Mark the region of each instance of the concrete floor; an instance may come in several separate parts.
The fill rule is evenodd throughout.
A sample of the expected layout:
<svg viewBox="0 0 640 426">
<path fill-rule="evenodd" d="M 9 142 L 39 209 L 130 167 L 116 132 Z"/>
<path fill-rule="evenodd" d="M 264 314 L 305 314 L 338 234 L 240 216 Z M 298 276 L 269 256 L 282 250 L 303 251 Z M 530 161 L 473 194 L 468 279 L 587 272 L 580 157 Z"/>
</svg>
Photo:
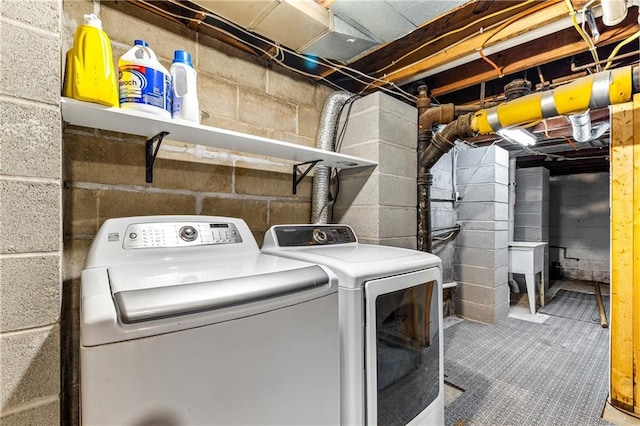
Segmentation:
<svg viewBox="0 0 640 426">
<path fill-rule="evenodd" d="M 510 308 L 509 316 L 519 319 L 532 322 L 542 323 L 549 317 L 545 314 L 538 312 L 533 316 L 530 312 L 527 293 L 511 293 Z M 545 300 L 547 304 L 556 294 L 560 289 L 590 294 L 595 294 L 595 289 L 592 282 L 588 281 L 566 280 L 552 280 L 549 288 L 545 293 Z M 636 418 L 621 412 L 608 404 L 603 408 L 603 418 L 613 424 L 626 425 L 640 425 L 640 420 Z M 457 397 L 461 395 L 464 391 L 453 386 L 445 382 L 445 407 L 452 403 Z M 463 320 L 454 316 L 450 316 L 444 318 L 444 329 Z M 603 296 L 610 295 L 610 286 L 607 284 L 600 284 L 600 289 Z M 537 302 L 537 309 L 539 309 L 541 303 Z"/>
<path fill-rule="evenodd" d="M 525 293 L 512 293 L 510 295 L 510 307 L 509 316 L 522 320 L 539 323 L 543 323 L 548 316 L 542 313 L 537 312 L 540 307 L 540 303 L 537 299 L 536 309 L 536 314 L 532 315 L 529 308 L 528 295 Z M 589 294 L 595 294 L 595 289 L 592 281 L 568 280 L 551 280 L 551 285 L 545 292 L 545 303 L 548 303 L 556 294 L 560 290 L 565 290 Z M 600 289 L 602 296 L 607 296 L 611 293 L 609 284 L 600 283 Z"/>
</svg>

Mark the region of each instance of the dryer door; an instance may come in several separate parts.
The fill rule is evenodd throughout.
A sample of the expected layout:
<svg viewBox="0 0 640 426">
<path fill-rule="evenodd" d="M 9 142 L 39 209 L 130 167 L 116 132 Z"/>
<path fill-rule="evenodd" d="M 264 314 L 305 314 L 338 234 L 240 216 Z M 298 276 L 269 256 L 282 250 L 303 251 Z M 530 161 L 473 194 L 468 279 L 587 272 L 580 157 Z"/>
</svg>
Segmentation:
<svg viewBox="0 0 640 426">
<path fill-rule="evenodd" d="M 442 308 L 441 275 L 438 268 L 369 281 L 365 285 L 366 317 L 367 424 L 407 424 L 424 417 L 423 413 L 432 403 L 441 398 L 442 388 L 441 328 Z"/>
</svg>

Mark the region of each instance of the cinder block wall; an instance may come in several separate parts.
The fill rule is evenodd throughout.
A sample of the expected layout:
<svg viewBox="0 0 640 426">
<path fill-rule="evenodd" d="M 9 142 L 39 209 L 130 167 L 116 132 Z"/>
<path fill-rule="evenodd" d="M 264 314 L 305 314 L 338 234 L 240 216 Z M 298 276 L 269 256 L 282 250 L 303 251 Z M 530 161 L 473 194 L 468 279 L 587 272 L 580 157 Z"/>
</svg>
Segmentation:
<svg viewBox="0 0 640 426">
<path fill-rule="evenodd" d="M 54 425 L 59 423 L 60 363 L 59 345 L 60 335 L 59 329 L 61 281 L 61 130 L 59 106 L 60 68 L 60 2 L 53 0 L 24 1 L 3 0 L 0 4 L 0 170 L 0 424 L 7 426 L 38 424 Z"/>
<path fill-rule="evenodd" d="M 457 313 L 463 317 L 487 323 L 495 323 L 507 317 L 509 305 L 508 268 L 508 168 L 509 160 L 507 151 L 497 146 L 470 149 L 459 152 L 457 173 L 458 187 L 461 199 L 457 209 L 457 219 L 462 229 L 456 240 L 456 262 L 454 266 L 454 278 L 458 282 L 457 295 Z"/>
<path fill-rule="evenodd" d="M 78 424 L 79 372 L 78 359 L 78 308 L 80 276 L 90 244 L 100 225 L 107 218 L 140 215 L 169 214 L 196 214 L 240 217 L 246 221 L 260 245 L 265 232 L 271 225 L 285 223 L 308 223 L 310 219 L 311 177 L 305 178 L 294 197 L 291 192 L 291 165 L 280 160 L 164 141 L 154 168 L 154 183 L 145 184 L 144 140 L 140 137 L 66 125 L 64 132 L 64 270 L 62 367 L 63 371 L 63 423 Z M 134 39 L 141 38 L 147 41 L 168 69 L 175 49 L 191 51 L 198 74 L 198 92 L 204 124 L 314 147 L 322 107 L 330 89 L 286 72 L 253 56 L 154 16 L 127 2 L 102 2 L 95 6 L 89 1 L 64 1 L 64 51 L 71 46 L 75 29 L 85 13 L 97 12 L 111 41 L 116 59 L 132 46 Z"/>
<path fill-rule="evenodd" d="M 456 219 L 456 213 L 454 201 L 454 194 L 453 181 L 454 155 L 458 155 L 457 151 L 463 148 L 463 145 L 457 145 L 454 149 L 440 158 L 436 164 L 432 167 L 431 171 L 433 178 L 431 190 L 431 222 L 432 228 L 437 234 L 439 229 L 452 227 L 457 224 Z M 433 253 L 440 257 L 443 263 L 443 282 L 446 283 L 453 281 L 453 269 L 455 250 L 455 237 L 448 240 L 438 240 L 436 237 L 432 242 L 432 249 Z"/>
<path fill-rule="evenodd" d="M 549 242 L 549 170 L 543 167 L 516 169 L 516 175 L 514 229 L 514 241 Z M 549 247 L 547 243 L 545 250 L 544 283 L 545 289 L 549 287 Z"/>
<path fill-rule="evenodd" d="M 594 280 L 610 283 L 610 230 L 609 173 L 604 173 L 591 173 L 551 177 L 549 183 L 550 202 L 549 239 L 550 268 L 557 272 L 560 277 L 585 280 Z"/>
<path fill-rule="evenodd" d="M 335 222 L 345 223 L 352 226 L 361 242 L 416 249 L 416 168 L 417 112 L 415 108 L 380 92 L 376 93 L 354 101 L 340 152 L 376 161 L 380 164 L 374 170 L 368 169 L 344 170 L 340 175 L 340 190 L 335 207 Z"/>
</svg>

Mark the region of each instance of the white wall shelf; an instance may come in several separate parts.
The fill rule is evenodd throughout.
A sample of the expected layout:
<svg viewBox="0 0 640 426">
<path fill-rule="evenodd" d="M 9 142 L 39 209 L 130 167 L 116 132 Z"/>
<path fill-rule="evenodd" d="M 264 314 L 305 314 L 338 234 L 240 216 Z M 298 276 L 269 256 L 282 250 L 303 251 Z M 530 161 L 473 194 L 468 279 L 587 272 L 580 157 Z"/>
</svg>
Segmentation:
<svg viewBox="0 0 640 426">
<path fill-rule="evenodd" d="M 201 125 L 187 121 L 166 119 L 140 112 L 108 107 L 63 97 L 61 103 L 63 120 L 74 125 L 143 136 L 148 138 L 147 147 L 147 181 L 150 182 L 150 174 L 157 149 L 165 135 L 172 140 L 234 151 L 268 156 L 298 162 L 294 167 L 294 194 L 297 180 L 297 167 L 304 164 L 310 164 L 302 177 L 316 164 L 342 169 L 372 166 L 377 166 L 376 162 L 352 156 L 247 134 Z M 149 155 L 150 151 L 153 156 L 150 162 Z M 156 148 L 152 148 L 155 142 Z"/>
</svg>

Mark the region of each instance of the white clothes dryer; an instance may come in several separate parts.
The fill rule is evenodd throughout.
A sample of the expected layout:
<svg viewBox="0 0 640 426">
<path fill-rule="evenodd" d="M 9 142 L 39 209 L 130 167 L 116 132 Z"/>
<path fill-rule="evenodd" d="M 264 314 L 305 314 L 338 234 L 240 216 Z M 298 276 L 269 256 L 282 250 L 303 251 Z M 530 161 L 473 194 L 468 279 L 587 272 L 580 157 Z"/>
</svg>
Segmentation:
<svg viewBox="0 0 640 426">
<path fill-rule="evenodd" d="M 112 219 L 104 222 L 91 247 L 82 276 L 81 318 L 81 420 L 84 425 L 126 425 L 337 424 L 339 420 L 340 393 L 337 278 L 329 269 L 308 263 L 262 254 L 245 222 L 239 219 L 201 216 L 155 216 Z"/>
<path fill-rule="evenodd" d="M 444 394 L 442 323 L 442 262 L 437 256 L 420 251 L 377 245 L 359 244 L 353 231 L 348 225 L 282 225 L 272 227 L 265 236 L 262 252 L 327 266 L 338 276 L 341 350 L 341 421 L 342 425 L 387 424 L 399 425 L 410 424 L 444 425 Z"/>
</svg>

